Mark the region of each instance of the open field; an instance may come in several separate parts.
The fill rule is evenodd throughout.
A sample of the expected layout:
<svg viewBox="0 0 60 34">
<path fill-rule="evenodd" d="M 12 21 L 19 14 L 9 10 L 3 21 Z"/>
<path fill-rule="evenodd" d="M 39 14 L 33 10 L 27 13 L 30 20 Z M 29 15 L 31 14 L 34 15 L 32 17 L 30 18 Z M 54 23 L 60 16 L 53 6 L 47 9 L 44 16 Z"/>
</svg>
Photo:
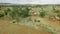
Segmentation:
<svg viewBox="0 0 60 34">
<path fill-rule="evenodd" d="M 37 30 L 34 28 L 29 27 L 24 25 L 22 25 L 10 24 L 9 21 L 5 20 L 0 20 L 0 34 L 42 34 L 47 33 L 45 34 L 50 34 L 50 32 L 43 31 Z"/>
<path fill-rule="evenodd" d="M 4 6 L 6 5 L 1 6 L 0 4 L 0 34 L 60 34 L 60 5 L 16 5 L 18 6 L 14 5 L 10 6 L 11 5 L 6 6 L 8 5 Z M 56 13 L 56 11 L 57 11 L 57 12 Z M 58 17 L 58 18 L 57 19 L 57 17 Z"/>
</svg>

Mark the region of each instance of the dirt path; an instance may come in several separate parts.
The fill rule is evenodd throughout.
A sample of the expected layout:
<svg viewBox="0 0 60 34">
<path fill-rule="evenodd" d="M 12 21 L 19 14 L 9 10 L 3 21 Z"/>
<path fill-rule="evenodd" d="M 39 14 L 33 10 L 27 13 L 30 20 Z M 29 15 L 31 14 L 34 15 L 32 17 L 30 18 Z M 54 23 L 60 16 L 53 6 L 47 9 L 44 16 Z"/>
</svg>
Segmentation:
<svg viewBox="0 0 60 34">
<path fill-rule="evenodd" d="M 14 24 L 10 24 L 9 21 L 5 20 L 1 19 L 3 20 L 0 19 L 0 34 L 51 34 L 51 33 L 44 31 L 40 31 L 33 28 L 32 28 L 25 26 L 18 25 Z"/>
</svg>

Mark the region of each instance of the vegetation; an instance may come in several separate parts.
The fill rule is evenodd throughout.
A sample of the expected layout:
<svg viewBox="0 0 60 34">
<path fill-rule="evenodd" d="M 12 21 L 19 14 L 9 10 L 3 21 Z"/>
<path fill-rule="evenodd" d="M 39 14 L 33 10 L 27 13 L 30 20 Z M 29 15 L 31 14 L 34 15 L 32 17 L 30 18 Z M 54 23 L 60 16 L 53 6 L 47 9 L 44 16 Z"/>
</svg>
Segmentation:
<svg viewBox="0 0 60 34">
<path fill-rule="evenodd" d="M 50 6 L 49 7 L 44 6 L 43 7 L 39 5 L 38 6 L 29 6 L 29 5 L 26 6 L 26 5 L 20 5 L 20 6 L 13 5 L 13 6 L 8 6 L 8 7 L 5 7 L 6 9 L 4 9 L 3 7 L 1 7 L 2 8 L 2 10 L 0 10 L 0 17 L 8 16 L 6 18 L 8 17 L 12 19 L 13 22 L 12 23 L 15 23 L 18 22 L 18 24 L 22 23 L 22 24 L 34 27 L 35 28 L 40 30 L 41 29 L 41 30 L 50 31 L 52 32 L 52 29 L 53 31 L 56 31 L 53 29 L 53 27 L 50 26 L 54 26 L 51 24 L 52 21 L 50 22 L 47 18 L 53 17 L 53 18 L 51 18 L 51 20 L 55 18 L 55 14 L 57 14 L 58 17 L 60 17 L 60 12 L 59 11 L 58 12 L 56 11 L 56 12 L 52 12 L 52 11 L 50 11 L 51 8 L 49 8 Z M 44 17 L 46 15 L 46 13 L 49 13 L 47 14 L 47 18 L 45 19 L 44 18 L 40 18 L 40 17 Z M 32 14 L 36 13 L 37 16 L 33 16 Z M 51 9 L 55 11 L 55 8 L 53 7 L 53 9 Z M 40 24 L 39 27 L 37 25 Z M 30 9 L 29 7 L 31 7 Z M 50 9 L 48 10 L 48 8 Z M 47 26 L 46 28 L 45 26 Z M 40 12 L 37 12 L 40 11 Z M 44 10 L 43 9 L 44 8 Z M 47 8 L 45 9 L 45 8 Z M 31 15 L 30 14 L 31 13 Z M 38 16 L 38 15 L 40 15 Z M 41 16 L 39 17 L 39 16 Z M 43 25 L 43 24 L 45 24 Z M 42 10 L 42 11 L 41 10 Z M 31 12 L 30 11 L 31 11 Z M 30 12 L 30 13 L 29 13 Z M 31 16 L 32 15 L 32 16 Z M 27 18 L 26 17 L 27 17 Z M 46 20 L 47 19 L 47 20 Z M 55 21 L 55 20 L 54 20 Z M 34 22 L 35 21 L 35 22 Z M 48 22 L 49 21 L 49 22 Z M 38 22 L 38 23 L 37 23 Z M 42 24 L 42 25 L 41 24 Z M 55 24 L 54 24 L 55 25 Z M 39 28 L 40 27 L 40 28 Z"/>
<path fill-rule="evenodd" d="M 2 10 L 0 13 L 0 18 L 3 17 L 4 17 L 4 12 Z"/>
<path fill-rule="evenodd" d="M 29 13 L 30 9 L 26 7 L 27 8 L 24 8 L 21 12 L 22 17 L 26 17 L 30 16 Z"/>
<path fill-rule="evenodd" d="M 40 14 L 41 17 L 44 17 L 46 13 L 43 11 L 41 11 Z"/>
<path fill-rule="evenodd" d="M 3 17 L 5 15 L 1 14 L 0 13 L 0 17 Z"/>
<path fill-rule="evenodd" d="M 57 16 L 60 18 L 60 12 Z"/>
</svg>

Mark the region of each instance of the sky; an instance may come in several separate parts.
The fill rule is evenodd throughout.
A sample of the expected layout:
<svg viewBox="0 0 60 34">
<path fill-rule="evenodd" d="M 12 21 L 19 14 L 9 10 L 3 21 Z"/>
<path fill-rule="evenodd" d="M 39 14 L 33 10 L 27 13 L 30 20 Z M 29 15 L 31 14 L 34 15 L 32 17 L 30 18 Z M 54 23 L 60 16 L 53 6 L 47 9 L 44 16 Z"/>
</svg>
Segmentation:
<svg viewBox="0 0 60 34">
<path fill-rule="evenodd" d="M 60 4 L 60 0 L 0 0 L 0 3 L 9 3 L 20 4 Z"/>
</svg>

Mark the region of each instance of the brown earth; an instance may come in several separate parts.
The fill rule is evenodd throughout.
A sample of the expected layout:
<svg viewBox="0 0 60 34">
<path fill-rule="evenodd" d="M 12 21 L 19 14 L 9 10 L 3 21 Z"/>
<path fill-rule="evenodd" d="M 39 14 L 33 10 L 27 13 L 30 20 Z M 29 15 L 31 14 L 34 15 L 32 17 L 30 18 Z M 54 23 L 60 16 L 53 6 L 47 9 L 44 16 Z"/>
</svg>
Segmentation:
<svg viewBox="0 0 60 34">
<path fill-rule="evenodd" d="M 46 18 L 43 19 L 48 22 L 56 29 L 60 31 L 60 21 L 57 20 L 53 21 L 55 20 L 50 20 Z"/>
<path fill-rule="evenodd" d="M 37 30 L 33 28 L 28 27 L 23 25 L 18 25 L 9 23 L 9 20 L 7 19 L 0 19 L 0 34 L 52 34 L 49 32 Z M 7 20 L 8 20 L 8 21 L 7 22 Z"/>
</svg>

